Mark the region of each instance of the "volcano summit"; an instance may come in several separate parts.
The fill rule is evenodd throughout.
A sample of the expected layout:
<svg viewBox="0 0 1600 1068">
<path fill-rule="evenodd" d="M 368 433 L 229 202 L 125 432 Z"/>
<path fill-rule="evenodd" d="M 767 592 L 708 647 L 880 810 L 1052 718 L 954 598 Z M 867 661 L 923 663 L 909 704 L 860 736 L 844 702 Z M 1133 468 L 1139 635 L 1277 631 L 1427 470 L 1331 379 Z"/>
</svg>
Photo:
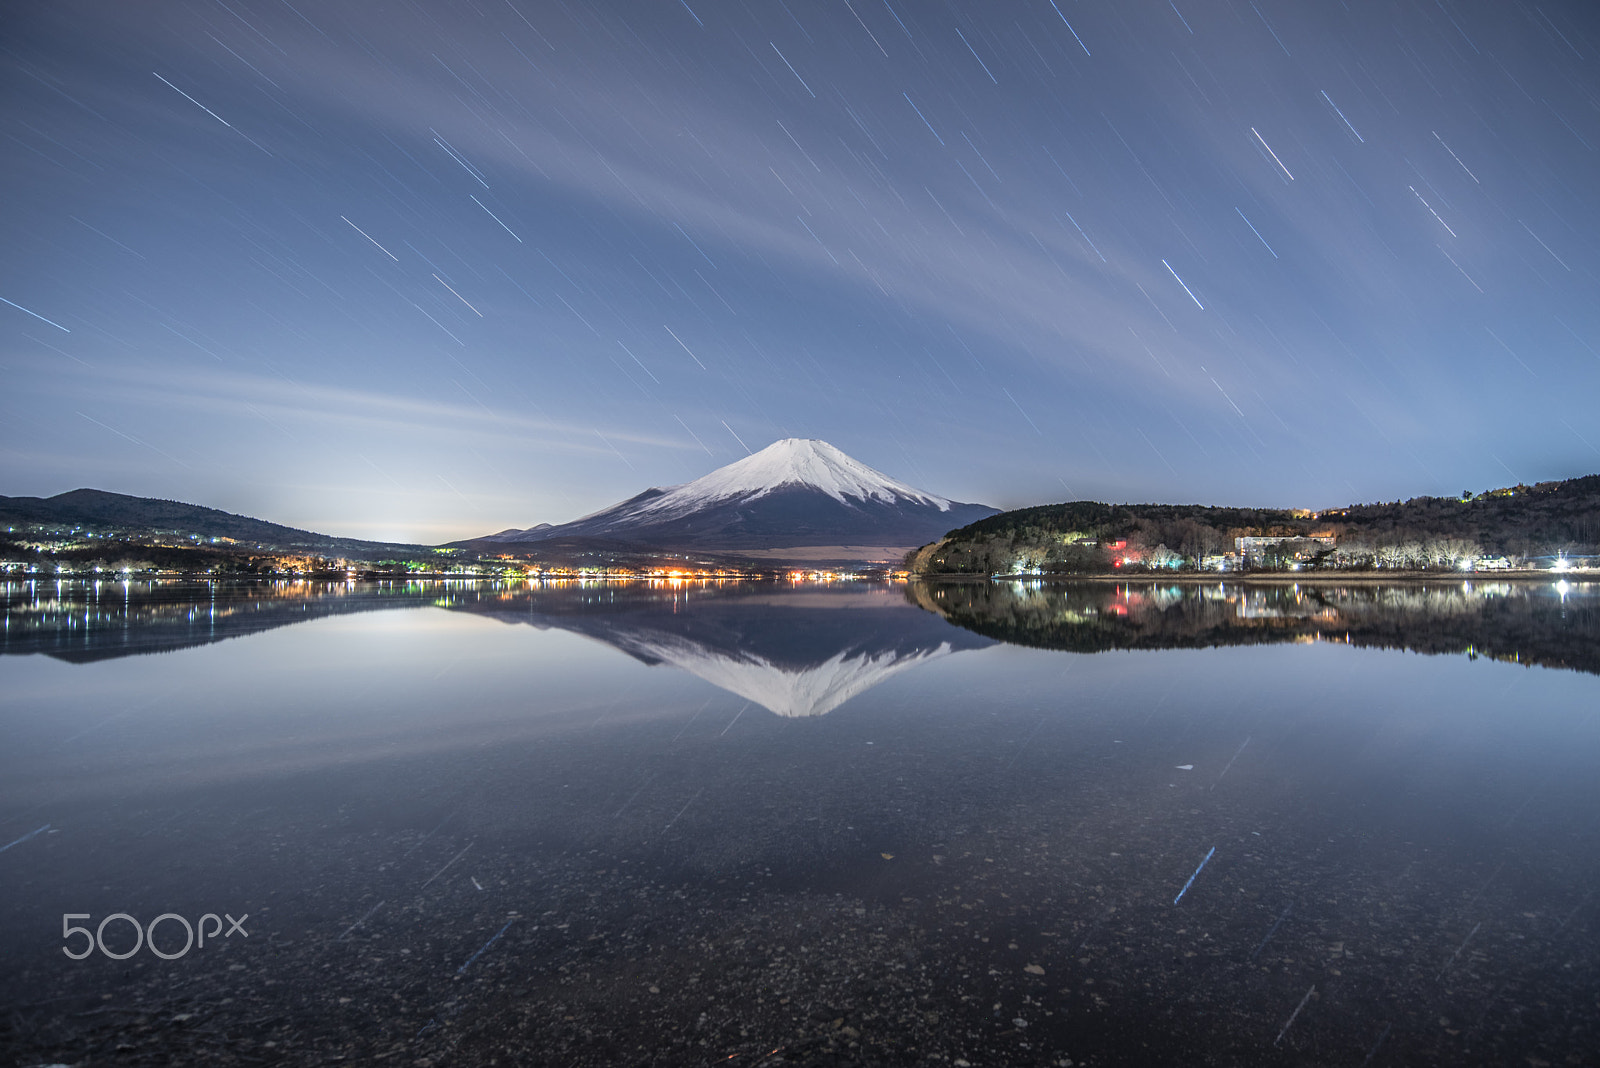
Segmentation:
<svg viewBox="0 0 1600 1068">
<path fill-rule="evenodd" d="M 857 461 L 824 441 L 793 438 L 780 440 L 762 450 L 686 484 L 665 488 L 652 488 L 622 502 L 568 523 L 505 531 L 474 540 L 474 544 L 516 546 L 555 541 L 594 540 L 616 545 L 703 551 L 765 551 L 810 547 L 912 547 L 932 541 L 953 529 L 997 513 L 985 505 L 956 502 L 909 486 Z"/>
</svg>

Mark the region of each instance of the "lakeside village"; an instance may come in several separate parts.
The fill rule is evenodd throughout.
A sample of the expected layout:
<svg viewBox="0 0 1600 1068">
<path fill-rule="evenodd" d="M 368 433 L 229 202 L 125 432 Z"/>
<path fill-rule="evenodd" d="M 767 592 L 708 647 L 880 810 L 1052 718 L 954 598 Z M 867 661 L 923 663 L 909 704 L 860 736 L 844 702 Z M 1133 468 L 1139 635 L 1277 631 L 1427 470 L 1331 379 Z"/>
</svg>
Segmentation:
<svg viewBox="0 0 1600 1068">
<path fill-rule="evenodd" d="M 784 578 L 795 581 L 905 576 L 884 566 L 847 569 L 790 569 L 710 563 L 674 553 L 655 553 L 647 564 L 598 559 L 593 563 L 557 563 L 533 559 L 529 554 L 484 554 L 457 547 L 411 546 L 410 552 L 356 557 L 282 550 L 274 546 L 227 537 L 169 532 L 134 539 L 124 532 L 98 532 L 85 527 L 47 529 L 36 525 L 33 529 L 9 528 L 0 544 L 0 574 L 9 579 L 78 578 L 119 580 L 125 578 L 295 578 L 354 581 L 380 581 L 405 579 L 587 580 L 592 579 L 652 579 L 659 580 Z"/>
<path fill-rule="evenodd" d="M 1161 543 L 1149 548 L 1127 538 L 1101 542 L 1088 538 L 1065 543 L 1089 549 L 1102 548 L 1112 569 L 1119 571 L 1255 573 L 1336 571 L 1343 572 L 1541 572 L 1564 573 L 1600 570 L 1600 556 L 1567 555 L 1564 551 L 1542 556 L 1508 556 L 1482 553 L 1476 546 L 1453 538 L 1427 539 L 1376 546 L 1361 538 L 1344 539 L 1328 533 L 1299 536 L 1236 536 L 1233 551 L 1182 555 Z M 1048 565 L 1036 561 L 1025 551 L 1018 554 L 1009 575 L 1040 575 L 1050 573 Z"/>
<path fill-rule="evenodd" d="M 1591 571 L 1600 568 L 1600 474 L 1565 481 L 1508 487 L 1452 498 L 1424 497 L 1319 510 L 1157 504 L 1125 505 L 1083 501 L 1018 509 L 972 523 L 915 552 L 907 562 L 912 573 L 925 576 L 1110 575 L 1140 572 L 1170 575 L 1258 574 L 1320 572 L 1393 577 L 1485 572 L 1509 576 Z"/>
<path fill-rule="evenodd" d="M 416 547 L 408 554 L 366 559 L 283 550 L 230 538 L 172 532 L 134 540 L 123 534 L 81 528 L 19 530 L 13 526 L 0 546 L 0 573 L 9 578 L 59 577 L 120 579 L 125 577 L 302 578 L 378 581 L 408 578 L 479 578 L 508 580 L 617 579 L 725 579 L 784 578 L 794 582 L 861 578 L 904 579 L 913 574 L 952 574 L 943 568 L 919 566 L 918 556 L 939 552 L 943 542 L 907 555 L 906 565 L 824 569 L 713 563 L 674 553 L 654 553 L 648 562 L 623 563 L 597 555 L 593 563 L 539 561 L 528 554 L 484 554 L 457 547 Z M 1239 535 L 1228 552 L 1221 546 L 1186 546 L 1187 554 L 1132 538 L 1098 539 L 1077 535 L 1060 539 L 1076 558 L 1071 568 L 1033 547 L 1017 547 L 1006 566 L 961 571 L 967 575 L 1014 576 L 1231 573 L 1236 575 L 1310 572 L 1455 573 L 1491 572 L 1502 576 L 1600 572 L 1600 557 L 1559 552 L 1536 556 L 1487 554 L 1460 538 L 1433 538 L 1373 545 L 1366 539 L 1321 532 L 1293 536 Z"/>
</svg>

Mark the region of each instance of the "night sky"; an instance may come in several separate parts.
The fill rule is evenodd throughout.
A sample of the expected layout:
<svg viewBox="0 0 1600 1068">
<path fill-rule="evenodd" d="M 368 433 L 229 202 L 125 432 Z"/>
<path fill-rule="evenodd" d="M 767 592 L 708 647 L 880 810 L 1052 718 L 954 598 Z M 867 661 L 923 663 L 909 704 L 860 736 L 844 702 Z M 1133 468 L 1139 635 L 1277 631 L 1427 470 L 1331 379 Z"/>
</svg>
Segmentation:
<svg viewBox="0 0 1600 1068">
<path fill-rule="evenodd" d="M 1600 470 L 1600 6 L 1579 2 L 1287 0 L 677 0 L 366 2 L 331 0 L 18 0 L 0 14 L 2 493 L 48 495 L 83 486 L 190 501 L 340 535 L 432 541 L 572 518 L 650 486 L 684 482 L 784 436 L 824 438 L 869 465 L 937 494 L 1004 507 L 1080 498 L 1316 507 L 1556 479 Z"/>
</svg>

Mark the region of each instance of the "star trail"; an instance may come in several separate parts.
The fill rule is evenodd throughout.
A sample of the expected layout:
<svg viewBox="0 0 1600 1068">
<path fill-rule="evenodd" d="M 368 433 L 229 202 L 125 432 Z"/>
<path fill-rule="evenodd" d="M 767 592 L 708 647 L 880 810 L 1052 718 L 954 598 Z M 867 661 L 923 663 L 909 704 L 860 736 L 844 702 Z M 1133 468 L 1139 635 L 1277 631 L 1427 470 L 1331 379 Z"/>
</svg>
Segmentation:
<svg viewBox="0 0 1600 1068">
<path fill-rule="evenodd" d="M 1560 478 L 1599 471 L 1600 353 L 1600 16 L 1588 2 L 1293 2 L 773 0 L 666 2 L 66 1 L 11 6 L 0 42 L 0 133 L 4 133 L 0 334 L 7 494 L 51 494 L 83 486 L 201 503 L 341 535 L 435 541 L 572 518 L 649 486 L 685 482 L 783 436 L 817 437 L 894 476 L 948 497 L 1008 507 L 1072 498 L 1318 507 Z"/>
</svg>

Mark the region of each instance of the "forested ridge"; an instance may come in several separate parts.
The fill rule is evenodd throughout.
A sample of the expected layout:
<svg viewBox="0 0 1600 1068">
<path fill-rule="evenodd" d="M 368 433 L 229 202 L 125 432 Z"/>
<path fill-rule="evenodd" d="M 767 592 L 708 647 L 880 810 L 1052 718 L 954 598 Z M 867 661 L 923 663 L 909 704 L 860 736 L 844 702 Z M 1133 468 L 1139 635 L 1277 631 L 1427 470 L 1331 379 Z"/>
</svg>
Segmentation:
<svg viewBox="0 0 1600 1068">
<path fill-rule="evenodd" d="M 1501 488 L 1459 497 L 1418 497 L 1406 501 L 1378 502 L 1317 511 L 1160 504 L 1111 504 L 1086 500 L 1007 511 L 950 532 L 944 539 L 909 554 L 908 567 L 920 574 L 991 574 L 1008 572 L 1089 573 L 1126 568 L 1202 569 L 1213 566 L 1234 549 L 1236 538 L 1334 537 L 1337 546 L 1315 553 L 1301 553 L 1300 566 L 1309 568 L 1446 569 L 1490 559 L 1521 567 L 1542 559 L 1579 558 L 1600 554 L 1600 474 L 1567 480 Z"/>
</svg>

